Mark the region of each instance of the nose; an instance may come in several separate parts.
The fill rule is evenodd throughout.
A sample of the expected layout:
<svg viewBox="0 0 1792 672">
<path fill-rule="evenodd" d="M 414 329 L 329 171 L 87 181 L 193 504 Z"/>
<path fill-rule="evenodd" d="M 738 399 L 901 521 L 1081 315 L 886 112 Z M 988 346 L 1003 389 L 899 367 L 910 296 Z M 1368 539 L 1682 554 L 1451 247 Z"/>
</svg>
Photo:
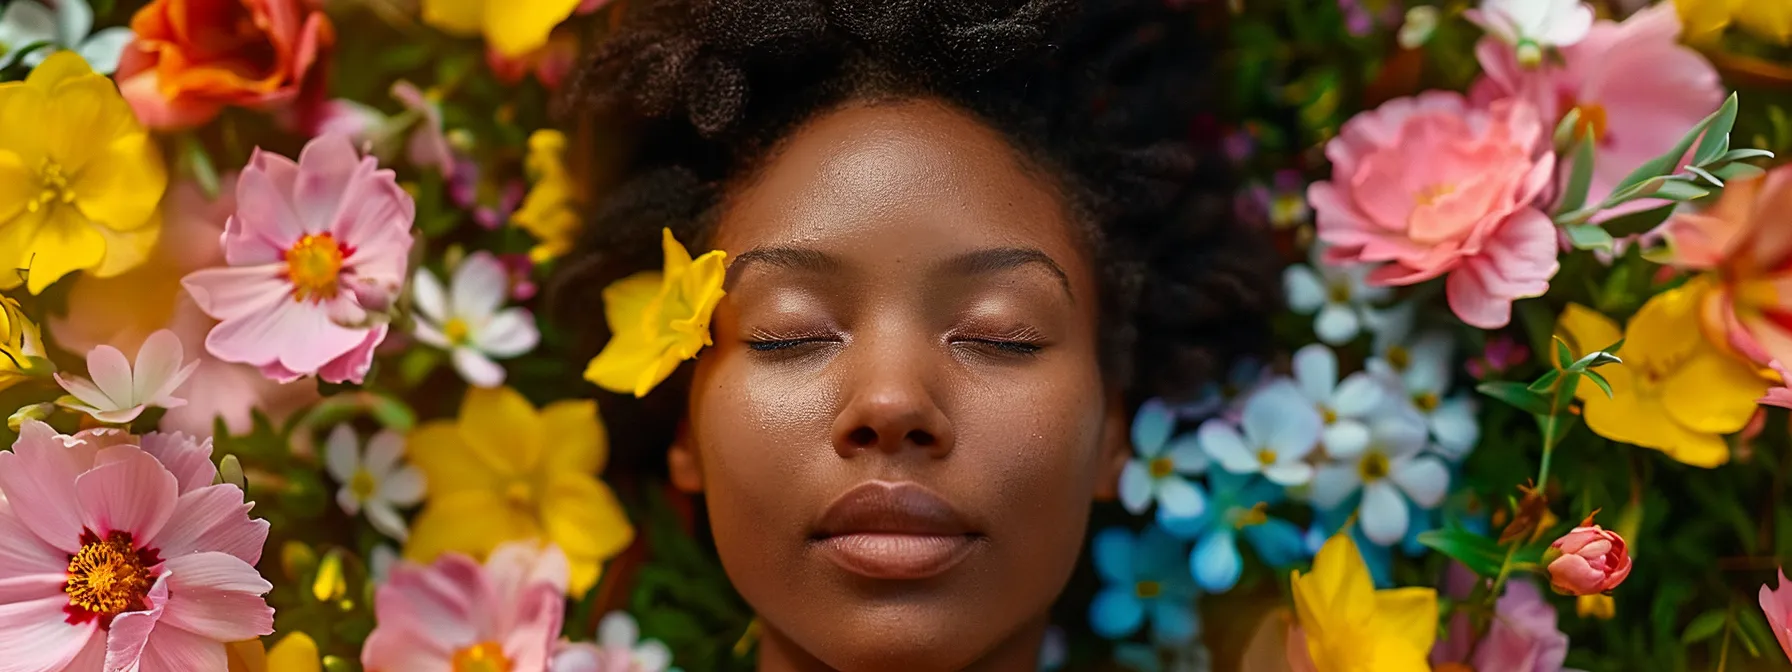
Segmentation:
<svg viewBox="0 0 1792 672">
<path fill-rule="evenodd" d="M 928 372 L 933 368 L 923 357 L 897 356 L 893 353 L 884 353 L 889 356 L 862 357 L 848 365 L 858 369 L 846 394 L 846 401 L 833 425 L 833 443 L 840 457 L 850 458 L 868 451 L 880 451 L 891 454 L 913 449 L 923 451 L 931 457 L 940 458 L 949 454 L 953 448 L 952 424 L 930 388 Z"/>
</svg>

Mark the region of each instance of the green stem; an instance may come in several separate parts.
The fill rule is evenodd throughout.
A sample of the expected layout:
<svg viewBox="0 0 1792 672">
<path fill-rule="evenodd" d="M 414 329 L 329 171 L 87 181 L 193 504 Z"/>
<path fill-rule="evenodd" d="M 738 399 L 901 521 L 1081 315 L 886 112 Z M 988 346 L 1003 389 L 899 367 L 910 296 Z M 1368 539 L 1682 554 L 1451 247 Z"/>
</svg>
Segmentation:
<svg viewBox="0 0 1792 672">
<path fill-rule="evenodd" d="M 1545 424 L 1545 430 L 1544 445 L 1536 487 L 1538 492 L 1543 492 L 1547 483 L 1556 442 L 1554 438 L 1557 431 L 1557 415 L 1553 410 Z"/>
<path fill-rule="evenodd" d="M 1496 602 L 1503 593 L 1503 586 L 1508 579 L 1514 566 L 1514 559 L 1520 544 L 1515 542 L 1508 546 L 1508 551 L 1505 557 L 1487 598 L 1486 604 L 1489 609 L 1494 608 Z"/>
</svg>

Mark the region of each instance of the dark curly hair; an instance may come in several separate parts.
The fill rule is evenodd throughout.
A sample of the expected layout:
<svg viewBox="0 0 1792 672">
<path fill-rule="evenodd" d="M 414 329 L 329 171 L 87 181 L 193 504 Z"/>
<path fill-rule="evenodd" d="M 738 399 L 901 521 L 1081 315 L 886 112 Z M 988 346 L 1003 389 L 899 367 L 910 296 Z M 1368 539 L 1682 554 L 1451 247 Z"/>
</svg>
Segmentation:
<svg viewBox="0 0 1792 672">
<path fill-rule="evenodd" d="M 634 140 L 552 288 L 551 302 L 563 322 L 579 328 L 577 355 L 592 355 L 609 336 L 601 320 L 599 291 L 613 280 L 658 266 L 661 227 L 702 248 L 717 204 L 732 182 L 748 178 L 796 125 L 846 102 L 924 98 L 942 101 L 977 116 L 1053 177 L 1083 225 L 1100 275 L 1104 374 L 1134 402 L 1150 396 L 1184 397 L 1231 359 L 1269 342 L 1268 316 L 1278 307 L 1280 264 L 1265 232 L 1236 225 L 1230 216 L 1228 167 L 1196 129 L 1211 83 L 1213 45 L 1203 38 L 1195 17 L 1160 0 L 637 0 L 622 6 L 621 24 L 588 59 L 565 104 L 572 114 L 599 116 Z M 614 441 L 663 446 L 683 406 L 682 394 L 666 389 L 641 401 L 606 395 L 604 408 Z"/>
</svg>

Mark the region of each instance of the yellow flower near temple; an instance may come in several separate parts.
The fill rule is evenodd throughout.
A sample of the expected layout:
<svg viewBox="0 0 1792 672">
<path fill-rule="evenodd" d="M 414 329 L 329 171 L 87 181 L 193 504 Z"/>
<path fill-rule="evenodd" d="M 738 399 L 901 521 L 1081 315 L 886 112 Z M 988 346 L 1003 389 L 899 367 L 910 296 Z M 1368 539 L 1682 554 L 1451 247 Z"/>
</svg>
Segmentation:
<svg viewBox="0 0 1792 672">
<path fill-rule="evenodd" d="M 611 284 L 603 291 L 606 319 L 613 338 L 588 366 L 584 377 L 605 389 L 641 397 L 664 380 L 684 361 L 695 357 L 700 349 L 711 344 L 710 319 L 723 294 L 725 252 L 711 251 L 694 260 L 667 228 L 662 239 L 664 270 L 638 273 Z"/>
</svg>

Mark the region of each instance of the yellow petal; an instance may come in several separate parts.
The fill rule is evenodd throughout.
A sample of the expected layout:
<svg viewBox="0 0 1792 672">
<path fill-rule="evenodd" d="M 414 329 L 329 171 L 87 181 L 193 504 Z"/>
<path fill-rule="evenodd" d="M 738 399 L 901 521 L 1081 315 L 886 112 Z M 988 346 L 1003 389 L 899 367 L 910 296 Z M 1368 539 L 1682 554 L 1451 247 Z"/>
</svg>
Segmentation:
<svg viewBox="0 0 1792 672">
<path fill-rule="evenodd" d="M 1296 572 L 1294 580 L 1295 603 L 1301 625 L 1307 631 L 1309 642 L 1335 636 L 1340 628 L 1363 622 L 1372 617 L 1375 609 L 1373 582 L 1357 547 L 1348 534 L 1340 532 L 1327 541 L 1315 557 L 1312 572 L 1303 576 Z"/>
<path fill-rule="evenodd" d="M 47 207 L 48 216 L 32 241 L 26 257 L 28 267 L 27 288 L 33 294 L 37 294 L 68 273 L 97 266 L 104 256 L 105 239 L 72 208 L 64 206 Z"/>
<path fill-rule="evenodd" d="M 632 337 L 638 337 L 646 333 L 642 328 L 656 300 L 662 292 L 665 284 L 665 275 L 655 271 L 645 271 L 630 275 L 607 286 L 602 293 L 605 311 L 606 322 L 613 335 L 627 333 Z"/>
<path fill-rule="evenodd" d="M 1653 442 L 1660 445 L 1639 444 L 1658 449 L 1672 459 L 1687 465 L 1704 468 L 1714 468 L 1727 463 L 1731 456 L 1729 446 L 1720 435 L 1695 433 L 1681 429 Z M 1678 429 L 1679 425 L 1672 423 L 1665 423 Z"/>
<path fill-rule="evenodd" d="M 82 77 L 91 77 L 96 75 L 84 59 L 73 51 L 55 51 L 29 73 L 26 80 L 28 85 L 47 90 L 65 81 Z"/>
<path fill-rule="evenodd" d="M 492 2 L 486 7 L 484 20 L 486 37 L 489 45 L 500 54 L 514 58 L 524 56 L 546 45 L 552 29 L 568 18 L 579 4 L 579 0 L 523 0 L 516 2 Z"/>
<path fill-rule="evenodd" d="M 26 169 L 33 171 L 37 170 L 45 155 L 44 135 L 42 128 L 48 115 L 48 92 L 44 89 L 19 82 L 0 84 L 0 148 L 15 154 Z"/>
<path fill-rule="evenodd" d="M 1647 301 L 1632 318 L 1625 331 L 1625 344 L 1619 354 L 1622 359 L 1641 370 L 1653 368 L 1659 371 L 1665 371 L 1688 358 L 1697 350 L 1708 346 L 1701 332 L 1697 327 L 1699 318 L 1699 302 L 1710 285 L 1702 282 L 1694 282 L 1659 294 Z"/>
<path fill-rule="evenodd" d="M 540 515 L 547 538 L 560 546 L 570 558 L 595 564 L 600 564 L 620 553 L 633 541 L 634 531 L 615 496 L 607 486 L 591 477 L 579 475 L 566 475 L 553 478 L 541 503 Z M 569 594 L 578 595 L 590 587 L 569 585 Z"/>
<path fill-rule="evenodd" d="M 427 24 L 448 33 L 459 36 L 469 36 L 477 34 L 481 31 L 486 11 L 484 0 L 423 0 L 421 18 Z M 504 7 L 507 3 L 499 2 L 493 3 Z"/>
<path fill-rule="evenodd" d="M 1338 668 L 1344 670 L 1371 672 L 1432 672 L 1428 659 L 1429 648 L 1413 647 L 1410 642 L 1395 638 L 1376 638 L 1361 643 L 1361 647 L 1368 652 L 1364 659 L 1354 668 Z"/>
<path fill-rule="evenodd" d="M 662 228 L 662 248 L 664 260 L 663 273 L 675 279 L 682 278 L 692 264 L 692 257 L 683 245 L 679 242 L 668 228 Z"/>
<path fill-rule="evenodd" d="M 1559 318 L 1554 335 L 1561 336 L 1575 354 L 1583 354 L 1610 346 L 1624 337 L 1616 321 L 1599 312 L 1575 303 L 1569 303 Z M 1619 356 L 1627 355 L 1631 346 L 1627 343 Z"/>
<path fill-rule="evenodd" d="M 31 174 L 18 154 L 0 146 L 0 227 L 26 208 L 27 201 L 35 198 L 37 194 L 31 183 Z M 10 261 L 10 252 L 17 252 L 0 246 L 0 262 Z"/>
<path fill-rule="evenodd" d="M 581 557 L 577 558 L 568 557 L 568 564 L 569 569 L 567 595 L 582 598 L 595 585 L 602 574 L 603 564 L 595 559 Z"/>
<path fill-rule="evenodd" d="M 157 212 L 149 219 L 149 225 L 122 232 L 109 227 L 95 227 L 96 231 L 105 239 L 105 255 L 100 264 L 90 271 L 91 276 L 98 278 L 113 278 L 139 267 L 149 259 L 160 237 L 163 217 Z"/>
<path fill-rule="evenodd" d="M 637 335 L 635 331 L 617 333 L 598 355 L 590 361 L 584 373 L 584 378 L 606 390 L 621 394 L 635 394 L 642 397 L 637 391 L 644 374 L 658 366 L 659 353 L 652 346 L 652 342 Z"/>
<path fill-rule="evenodd" d="M 116 230 L 127 231 L 148 225 L 155 220 L 167 183 L 167 174 L 158 147 L 145 133 L 133 133 L 112 141 L 104 153 L 80 171 L 79 178 L 70 184 L 75 193 L 76 204 L 88 218 Z"/>
<path fill-rule="evenodd" d="M 607 459 L 607 439 L 595 402 L 590 400 L 566 400 L 550 404 L 541 410 L 540 419 L 544 438 L 544 469 L 550 473 L 595 474 L 600 472 Z"/>
<path fill-rule="evenodd" d="M 260 638 L 233 642 L 225 644 L 227 659 L 227 672 L 269 672 L 268 653 Z"/>
<path fill-rule="evenodd" d="M 404 557 L 415 562 L 428 563 L 444 552 L 460 552 L 482 560 L 497 545 L 510 540 L 540 538 L 540 529 L 532 513 L 519 510 L 496 493 L 481 491 L 464 491 L 456 494 L 432 498 L 413 523 L 404 551 Z"/>
<path fill-rule="evenodd" d="M 1418 651 L 1426 652 L 1431 649 L 1436 635 L 1438 616 L 1437 592 L 1432 588 L 1401 588 L 1377 591 L 1374 596 L 1375 604 L 1374 626 L 1376 630 L 1386 636 L 1403 641 Z"/>
<path fill-rule="evenodd" d="M 1757 375 L 1754 368 L 1707 347 L 1705 351 L 1689 360 L 1663 382 L 1663 405 L 1676 422 L 1694 432 L 1717 434 L 1725 434 L 1741 430 L 1753 416 L 1758 407 L 1756 401 L 1766 393 L 1768 384 Z"/>
<path fill-rule="evenodd" d="M 131 110 L 110 80 L 102 76 L 89 74 L 61 80 L 49 91 L 48 112 L 51 116 L 40 126 L 50 155 L 70 178 L 81 174 L 96 161 L 108 161 L 102 157 L 114 141 L 135 136 L 137 146 L 124 148 L 137 156 L 155 156 L 153 147 Z M 158 198 L 161 190 L 159 183 L 155 188 Z"/>
<path fill-rule="evenodd" d="M 494 464 L 503 473 L 513 475 L 531 473 L 539 463 L 542 440 L 542 430 L 535 408 L 520 393 L 509 387 L 475 388 L 468 391 L 462 405 L 459 421 L 462 436 L 468 446 Z"/>
<path fill-rule="evenodd" d="M 713 343 L 710 333 L 710 322 L 714 311 L 725 293 L 722 288 L 725 280 L 725 253 L 719 250 L 707 253 L 694 261 L 684 279 L 683 284 L 684 317 L 673 325 L 675 330 L 695 336 L 691 344 L 697 346 L 679 353 L 686 358 L 693 357 L 699 348 Z"/>
<path fill-rule="evenodd" d="M 505 486 L 503 475 L 491 461 L 467 445 L 458 427 L 452 422 L 439 420 L 426 423 L 413 430 L 407 439 L 405 452 L 410 462 L 424 472 L 429 494 L 433 498 L 469 491 L 498 492 Z"/>
<path fill-rule="evenodd" d="M 1792 3 L 1785 0 L 1747 0 L 1739 3 L 1735 11 L 1735 17 L 1737 22 L 1755 34 L 1775 41 L 1783 45 L 1792 42 Z"/>
<path fill-rule="evenodd" d="M 268 652 L 268 672 L 321 672 L 320 653 L 317 645 L 313 639 L 303 632 L 295 632 L 285 637 Z"/>
</svg>

